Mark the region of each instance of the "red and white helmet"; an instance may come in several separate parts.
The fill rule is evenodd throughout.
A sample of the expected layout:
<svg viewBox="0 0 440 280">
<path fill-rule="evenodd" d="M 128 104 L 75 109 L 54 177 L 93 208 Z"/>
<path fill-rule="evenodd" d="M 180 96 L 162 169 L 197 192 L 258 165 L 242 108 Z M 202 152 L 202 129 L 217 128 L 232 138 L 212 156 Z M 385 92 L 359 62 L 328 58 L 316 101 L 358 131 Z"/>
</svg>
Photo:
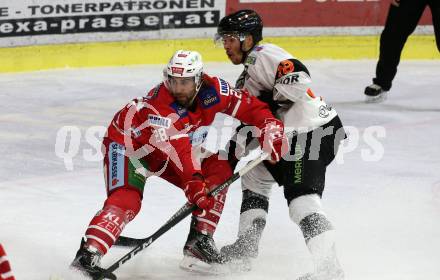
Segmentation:
<svg viewBox="0 0 440 280">
<path fill-rule="evenodd" d="M 177 50 L 171 58 L 164 72 L 166 72 L 166 80 L 169 77 L 194 77 L 194 81 L 196 85 L 196 90 L 199 90 L 201 84 L 203 72 L 203 64 L 201 55 L 196 51 Z"/>
</svg>

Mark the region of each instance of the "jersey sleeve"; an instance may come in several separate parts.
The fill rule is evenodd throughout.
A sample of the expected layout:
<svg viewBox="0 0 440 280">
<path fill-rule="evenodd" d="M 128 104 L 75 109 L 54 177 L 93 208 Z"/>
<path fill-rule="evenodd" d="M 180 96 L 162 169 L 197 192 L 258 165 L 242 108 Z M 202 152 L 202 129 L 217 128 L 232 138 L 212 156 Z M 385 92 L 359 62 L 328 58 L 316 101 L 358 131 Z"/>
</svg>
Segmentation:
<svg viewBox="0 0 440 280">
<path fill-rule="evenodd" d="M 310 88 L 310 86 L 312 81 L 309 72 L 305 66 L 298 60 L 293 58 L 281 61 L 278 66 L 275 78 L 274 93 L 274 99 L 279 101 L 290 100 L 294 102 L 302 100 L 310 99 L 315 98 Z"/>
<path fill-rule="evenodd" d="M 194 159 L 194 156 L 192 146 L 190 142 L 190 138 L 188 134 L 188 130 L 181 121 L 179 115 L 172 111 L 169 106 L 163 106 L 163 103 L 161 107 L 147 110 L 144 114 L 149 113 L 144 117 L 147 121 L 152 134 L 148 143 L 168 157 L 170 163 L 176 174 L 180 177 L 183 182 L 189 181 L 195 173 L 202 173 L 201 168 Z"/>
<path fill-rule="evenodd" d="M 283 103 L 289 101 L 296 102 L 302 100 L 309 100 L 313 97 L 310 89 L 310 85 L 312 81 L 307 67 L 284 50 L 274 45 L 268 44 L 256 48 L 250 54 L 245 62 L 245 71 L 243 71 L 248 73 L 242 75 L 244 81 L 243 88 L 247 89 L 253 95 L 260 96 L 262 92 L 271 92 L 273 101 Z"/>
<path fill-rule="evenodd" d="M 256 46 L 247 57 L 244 64 L 245 66 L 244 74 L 242 76 L 244 81 L 243 88 L 247 89 L 252 95 L 259 96 L 261 92 L 272 92 L 275 80 L 275 77 L 279 62 L 293 57 L 288 53 L 274 45 L 267 44 L 262 46 Z"/>
<path fill-rule="evenodd" d="M 274 118 L 267 104 L 261 101 L 256 97 L 251 95 L 247 90 L 241 89 L 235 89 L 231 87 L 227 82 L 218 78 L 220 86 L 220 94 L 222 101 L 225 107 L 223 111 L 224 113 L 233 117 L 247 124 L 256 126 L 260 127 L 264 124 L 266 119 Z"/>
<path fill-rule="evenodd" d="M 201 173 L 200 167 L 194 164 L 193 157 L 192 147 L 186 130 L 178 115 L 167 106 L 159 102 L 152 102 L 144 98 L 134 100 L 126 106 L 126 110 L 118 116 L 115 123 L 121 132 L 125 134 L 125 138 L 124 145 L 128 148 L 132 147 L 136 151 L 134 155 L 138 157 L 145 155 L 154 155 L 154 160 L 166 160 L 183 182 L 190 180 L 195 173 Z"/>
</svg>

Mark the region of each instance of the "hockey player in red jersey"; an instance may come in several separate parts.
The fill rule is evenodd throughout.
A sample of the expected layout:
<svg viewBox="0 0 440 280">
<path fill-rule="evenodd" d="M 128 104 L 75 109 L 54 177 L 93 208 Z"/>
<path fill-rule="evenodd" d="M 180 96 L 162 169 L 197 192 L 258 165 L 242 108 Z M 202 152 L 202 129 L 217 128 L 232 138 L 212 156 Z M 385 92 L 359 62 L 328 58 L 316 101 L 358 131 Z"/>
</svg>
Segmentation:
<svg viewBox="0 0 440 280">
<path fill-rule="evenodd" d="M 206 136 L 207 129 L 213 121 L 216 113 L 222 112 L 260 129 L 261 133 L 259 137 L 262 149 L 271 154 L 272 159 L 276 161 L 288 150 L 283 125 L 280 121 L 274 118 L 267 105 L 243 90 L 234 90 L 223 80 L 203 73 L 203 66 L 200 54 L 194 51 L 184 51 L 180 50 L 173 55 L 164 72 L 164 81 L 149 91 L 146 96 L 132 101 L 116 113 L 103 140 L 105 182 L 108 196 L 102 208 L 91 220 L 72 265 L 90 276 L 98 275 L 104 271 L 99 266 L 100 260 L 118 238 L 127 223 L 133 220 L 140 210 L 145 181 L 149 176 L 156 175 L 181 188 L 189 201 L 205 211 L 194 211 L 191 221 L 190 231 L 183 250 L 184 258 L 180 267 L 187 268 L 196 262 L 211 263 L 222 263 L 223 259 L 218 251 L 212 238 L 224 206 L 226 189 L 214 197 L 206 195 L 209 189 L 227 180 L 233 174 L 227 160 L 220 160 L 216 153 L 206 158 L 201 158 L 196 149 Z M 115 275 L 107 275 L 110 279 Z"/>
<path fill-rule="evenodd" d="M 5 251 L 1 244 L 0 245 L 0 280 L 15 280 L 14 276 L 13 276 L 9 262 Z"/>
<path fill-rule="evenodd" d="M 239 10 L 221 19 L 218 27 L 216 39 L 223 47 L 230 61 L 235 65 L 244 64 L 244 69 L 236 83 L 236 87 L 245 89 L 269 105 L 273 111 L 274 115 L 284 122 L 286 129 L 297 132 L 290 140 L 290 157 L 285 157 L 274 165 L 262 163 L 243 176 L 241 181 L 243 192 L 238 237 L 234 243 L 221 248 L 221 252 L 229 259 L 247 260 L 257 257 L 259 242 L 265 226 L 272 186 L 276 183 L 284 188 L 284 193 L 289 209 L 290 218 L 301 230 L 315 264 L 315 270 L 300 279 L 305 280 L 342 280 L 345 276 L 336 256 L 334 235 L 335 231 L 321 204 L 321 198 L 324 191 L 326 168 L 334 159 L 341 141 L 346 137 L 342 123 L 336 111 L 319 96 L 315 96 L 310 87 L 312 80 L 309 72 L 305 65 L 283 49 L 273 44 L 261 43 L 263 23 L 259 15 L 254 10 Z"/>
</svg>

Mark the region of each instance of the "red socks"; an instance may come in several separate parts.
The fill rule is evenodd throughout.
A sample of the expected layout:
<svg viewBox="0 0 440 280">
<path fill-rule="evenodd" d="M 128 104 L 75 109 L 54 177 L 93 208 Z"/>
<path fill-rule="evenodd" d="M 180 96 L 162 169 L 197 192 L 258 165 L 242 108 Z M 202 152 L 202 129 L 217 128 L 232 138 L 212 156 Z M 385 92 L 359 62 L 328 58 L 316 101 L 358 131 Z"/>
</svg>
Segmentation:
<svg viewBox="0 0 440 280">
<path fill-rule="evenodd" d="M 87 239 L 86 243 L 88 246 L 92 246 L 96 248 L 104 255 L 114 243 L 120 235 L 126 224 L 132 220 L 136 216 L 140 209 L 141 205 L 141 199 L 140 195 L 137 191 L 129 189 L 119 189 L 112 193 L 105 202 L 103 209 L 99 211 L 91 221 L 86 231 L 85 235 Z"/>
</svg>

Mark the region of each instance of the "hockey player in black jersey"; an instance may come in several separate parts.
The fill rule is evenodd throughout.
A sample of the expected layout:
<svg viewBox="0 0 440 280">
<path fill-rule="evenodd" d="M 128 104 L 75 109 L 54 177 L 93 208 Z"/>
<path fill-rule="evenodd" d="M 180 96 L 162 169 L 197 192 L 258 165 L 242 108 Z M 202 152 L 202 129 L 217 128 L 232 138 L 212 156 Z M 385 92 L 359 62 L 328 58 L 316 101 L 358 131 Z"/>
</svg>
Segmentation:
<svg viewBox="0 0 440 280">
<path fill-rule="evenodd" d="M 346 137 L 341 121 L 334 109 L 325 103 L 321 97 L 315 95 L 310 87 L 311 77 L 307 68 L 300 61 L 278 46 L 271 44 L 261 44 L 263 24 L 258 14 L 252 10 L 240 10 L 221 19 L 216 36 L 217 43 L 222 45 L 228 57 L 233 64 L 244 64 L 244 70 L 237 81 L 236 87 L 245 88 L 251 93 L 269 104 L 276 117 L 283 121 L 286 129 L 296 131 L 296 135 L 291 139 L 290 154 L 275 165 L 267 162 L 256 167 L 242 178 L 242 188 L 243 192 L 238 237 L 234 243 L 223 247 L 220 251 L 231 260 L 257 257 L 259 241 L 265 227 L 271 189 L 275 183 L 284 187 L 284 195 L 288 203 L 290 218 L 300 227 L 315 264 L 315 270 L 299 279 L 328 280 L 344 279 L 344 274 L 336 255 L 334 229 L 321 205 L 321 198 L 324 190 L 326 167 L 332 162 L 338 149 L 340 141 Z M 239 157 L 236 149 L 241 143 L 230 142 L 229 153 Z"/>
</svg>

